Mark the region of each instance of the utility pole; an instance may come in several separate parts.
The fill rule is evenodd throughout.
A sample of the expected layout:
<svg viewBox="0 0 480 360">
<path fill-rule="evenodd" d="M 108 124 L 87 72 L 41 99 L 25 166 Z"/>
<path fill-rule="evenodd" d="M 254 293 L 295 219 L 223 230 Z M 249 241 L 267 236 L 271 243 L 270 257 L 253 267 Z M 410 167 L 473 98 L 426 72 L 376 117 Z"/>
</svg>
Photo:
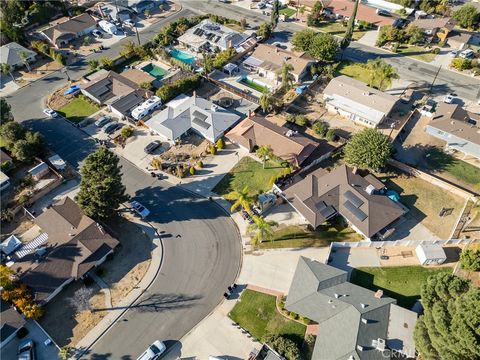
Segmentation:
<svg viewBox="0 0 480 360">
<path fill-rule="evenodd" d="M 431 84 L 430 89 L 430 93 L 431 93 L 435 82 L 440 71 L 442 67 L 442 65 L 440 65 Z"/>
<path fill-rule="evenodd" d="M 141 45 L 141 43 L 138 30 L 136 22 L 135 21 L 134 25 L 137 38 L 138 44 L 140 47 Z"/>
</svg>

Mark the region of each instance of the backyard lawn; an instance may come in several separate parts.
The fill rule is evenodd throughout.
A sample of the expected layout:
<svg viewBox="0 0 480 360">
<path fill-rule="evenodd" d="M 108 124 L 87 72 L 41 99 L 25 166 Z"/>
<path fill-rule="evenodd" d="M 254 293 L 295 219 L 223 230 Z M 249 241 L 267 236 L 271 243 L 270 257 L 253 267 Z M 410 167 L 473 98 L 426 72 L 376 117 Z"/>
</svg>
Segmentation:
<svg viewBox="0 0 480 360">
<path fill-rule="evenodd" d="M 329 224 L 321 226 L 314 231 L 305 230 L 303 227 L 292 225 L 277 229 L 273 236 L 273 240 L 258 244 L 260 248 L 293 248 L 316 247 L 320 247 L 329 246 L 331 242 L 361 241 L 363 238 L 352 229 L 342 224 L 336 217 Z"/>
<path fill-rule="evenodd" d="M 379 289 L 383 290 L 385 295 L 397 299 L 397 304 L 403 307 L 410 309 L 416 301 L 420 297 L 421 287 L 426 281 L 429 276 L 442 272 L 451 273 L 452 269 L 447 267 L 437 268 L 426 268 L 419 266 L 403 266 L 401 267 L 364 267 L 353 269 L 350 282 L 369 289 L 375 291 Z"/>
<path fill-rule="evenodd" d="M 300 349 L 304 338 L 306 326 L 302 324 L 284 317 L 277 311 L 276 304 L 276 299 L 274 296 L 265 294 L 248 289 L 242 292 L 240 299 L 229 314 L 229 317 L 247 331 L 258 340 L 263 341 L 266 334 L 279 335 L 284 336 L 296 342 Z"/>
<path fill-rule="evenodd" d="M 464 205 L 465 201 L 464 199 L 426 181 L 413 176 L 401 175 L 392 177 L 387 177 L 386 185 L 388 189 L 397 191 L 401 195 L 400 202 L 411 210 L 408 214 L 420 222 L 432 232 L 439 237 L 446 240 L 451 234 Z M 441 217 L 439 215 L 442 209 L 453 209 L 451 214 Z"/>
<path fill-rule="evenodd" d="M 269 183 L 272 176 L 279 173 L 284 169 L 277 162 L 267 161 L 265 169 L 263 169 L 262 163 L 256 161 L 250 157 L 246 156 L 238 162 L 236 166 L 216 185 L 213 191 L 222 196 L 223 196 L 234 190 L 240 191 L 247 185 L 252 193 L 261 193 L 270 190 Z"/>
<path fill-rule="evenodd" d="M 473 186 L 480 186 L 480 168 L 458 159 L 437 148 L 433 148 L 429 150 L 427 156 L 427 163 L 430 170 L 444 171 L 461 181 Z"/>
<path fill-rule="evenodd" d="M 360 63 L 341 62 L 336 70 L 338 75 L 346 75 L 354 78 L 367 84 L 369 84 L 369 72 L 365 69 L 365 65 Z M 391 82 L 388 84 L 386 80 L 384 83 L 387 89 L 391 86 Z M 374 81 L 373 86 L 377 88 L 379 87 L 379 83 L 375 82 Z"/>
<path fill-rule="evenodd" d="M 98 111 L 99 107 L 92 103 L 80 97 L 76 97 L 70 102 L 64 106 L 56 110 L 58 113 L 70 121 L 74 123 L 78 123 L 87 117 Z"/>
</svg>

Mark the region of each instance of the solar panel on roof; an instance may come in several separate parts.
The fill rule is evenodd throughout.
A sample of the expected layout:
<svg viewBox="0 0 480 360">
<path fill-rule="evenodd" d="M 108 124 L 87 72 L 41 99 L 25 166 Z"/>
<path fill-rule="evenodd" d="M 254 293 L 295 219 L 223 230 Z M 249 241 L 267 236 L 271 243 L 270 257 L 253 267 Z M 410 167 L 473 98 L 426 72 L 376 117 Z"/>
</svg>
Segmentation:
<svg viewBox="0 0 480 360">
<path fill-rule="evenodd" d="M 198 118 L 203 121 L 208 118 L 208 116 L 196 110 L 192 113 L 193 117 Z"/>
<path fill-rule="evenodd" d="M 368 216 L 361 210 L 348 200 L 342 205 L 344 205 L 346 209 L 352 213 L 359 221 L 364 221 Z"/>
<path fill-rule="evenodd" d="M 344 193 L 345 198 L 351 202 L 354 206 L 358 208 L 359 207 L 364 203 L 363 201 L 350 191 L 349 190 Z"/>
</svg>

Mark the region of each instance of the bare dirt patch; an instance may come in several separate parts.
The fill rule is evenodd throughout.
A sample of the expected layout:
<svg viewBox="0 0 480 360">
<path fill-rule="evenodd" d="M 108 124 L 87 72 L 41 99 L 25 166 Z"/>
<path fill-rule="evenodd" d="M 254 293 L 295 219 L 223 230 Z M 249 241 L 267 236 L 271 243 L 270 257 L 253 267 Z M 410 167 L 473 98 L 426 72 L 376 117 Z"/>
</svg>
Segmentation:
<svg viewBox="0 0 480 360">
<path fill-rule="evenodd" d="M 75 95 L 71 94 L 72 95 L 63 95 L 65 90 L 71 86 L 76 85 L 81 83 L 78 82 L 76 83 L 72 83 L 65 86 L 59 89 L 50 95 L 47 101 L 47 105 L 51 108 L 54 109 L 58 109 L 66 105 L 75 98 Z"/>
</svg>

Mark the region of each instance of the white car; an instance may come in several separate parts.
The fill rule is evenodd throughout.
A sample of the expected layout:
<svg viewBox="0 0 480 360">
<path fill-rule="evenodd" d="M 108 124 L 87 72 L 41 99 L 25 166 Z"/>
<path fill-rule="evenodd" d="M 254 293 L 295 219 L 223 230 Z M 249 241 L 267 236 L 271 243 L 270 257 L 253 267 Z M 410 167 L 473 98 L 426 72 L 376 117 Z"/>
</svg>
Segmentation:
<svg viewBox="0 0 480 360">
<path fill-rule="evenodd" d="M 49 108 L 47 108 L 43 110 L 43 113 L 48 116 L 48 117 L 53 118 L 57 117 L 58 115 L 55 111 Z"/>
<path fill-rule="evenodd" d="M 463 51 L 459 54 L 459 58 L 460 57 L 464 59 L 468 59 L 473 57 L 474 55 L 474 51 L 470 49 L 467 49 Z"/>
<path fill-rule="evenodd" d="M 132 201 L 131 204 L 132 207 L 139 216 L 143 219 L 147 217 L 150 213 L 150 211 L 145 207 L 143 205 L 136 201 Z"/>
<path fill-rule="evenodd" d="M 453 50 L 448 54 L 452 57 L 456 57 L 458 54 L 458 50 Z"/>
<path fill-rule="evenodd" d="M 100 30 L 96 29 L 92 30 L 91 34 L 96 38 L 102 38 L 102 32 Z"/>
<path fill-rule="evenodd" d="M 156 340 L 153 344 L 148 347 L 147 350 L 138 357 L 137 360 L 155 360 L 159 359 L 166 350 L 166 347 L 164 343 L 158 340 Z"/>
<path fill-rule="evenodd" d="M 130 27 L 134 27 L 135 26 L 135 22 L 131 19 L 128 19 L 123 22 L 126 25 Z"/>
<path fill-rule="evenodd" d="M 449 104 L 451 104 L 453 102 L 454 98 L 455 97 L 451 94 L 446 95 L 443 99 L 443 102 Z"/>
</svg>

